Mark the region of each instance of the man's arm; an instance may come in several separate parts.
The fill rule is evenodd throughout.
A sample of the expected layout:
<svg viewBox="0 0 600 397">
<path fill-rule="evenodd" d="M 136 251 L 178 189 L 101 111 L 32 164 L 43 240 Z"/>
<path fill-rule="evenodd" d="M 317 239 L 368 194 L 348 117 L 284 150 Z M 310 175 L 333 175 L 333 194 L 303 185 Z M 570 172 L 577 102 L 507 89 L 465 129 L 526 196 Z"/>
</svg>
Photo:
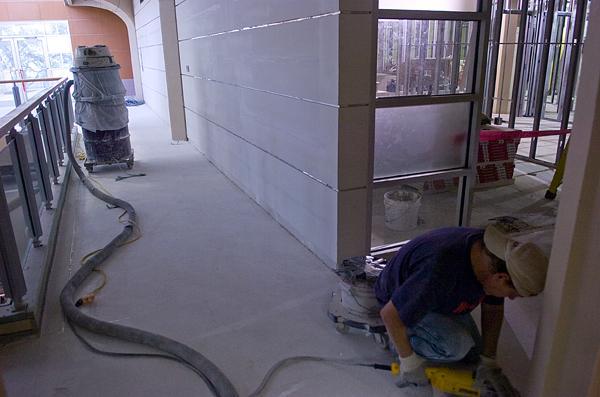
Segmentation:
<svg viewBox="0 0 600 397">
<path fill-rule="evenodd" d="M 412 348 L 408 339 L 406 332 L 406 327 L 400 318 L 397 310 L 390 300 L 380 311 L 380 315 L 384 323 L 390 337 L 400 357 L 404 358 L 410 356 L 413 352 Z"/>
<path fill-rule="evenodd" d="M 482 350 L 482 354 L 487 357 L 492 358 L 496 358 L 497 347 L 504 316 L 504 304 L 496 305 L 483 303 L 481 309 L 482 342 L 483 343 Z"/>
</svg>

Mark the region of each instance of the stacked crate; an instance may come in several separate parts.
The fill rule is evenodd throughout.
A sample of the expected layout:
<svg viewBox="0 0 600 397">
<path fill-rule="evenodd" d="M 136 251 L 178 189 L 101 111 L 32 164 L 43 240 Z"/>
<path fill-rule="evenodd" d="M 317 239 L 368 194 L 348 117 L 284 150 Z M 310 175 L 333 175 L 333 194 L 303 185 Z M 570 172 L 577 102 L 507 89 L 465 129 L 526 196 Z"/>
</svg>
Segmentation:
<svg viewBox="0 0 600 397">
<path fill-rule="evenodd" d="M 476 185 L 479 187 L 502 186 L 514 183 L 513 174 L 514 176 L 515 158 L 520 140 L 520 138 L 486 139 L 486 135 L 493 131 L 482 130 L 480 136 L 480 140 L 478 152 L 477 171 Z M 522 131 L 512 130 L 511 132 L 517 133 Z"/>
<path fill-rule="evenodd" d="M 478 150 L 476 187 L 490 187 L 510 185 L 514 182 L 514 178 L 515 158 L 520 140 L 520 138 L 509 138 L 510 134 L 516 134 L 523 131 L 492 126 L 486 126 L 480 133 L 480 140 Z M 459 178 L 453 178 L 428 181 L 423 183 L 423 191 L 430 193 L 442 192 L 454 189 L 458 186 Z M 498 138 L 499 135 L 503 137 Z"/>
</svg>

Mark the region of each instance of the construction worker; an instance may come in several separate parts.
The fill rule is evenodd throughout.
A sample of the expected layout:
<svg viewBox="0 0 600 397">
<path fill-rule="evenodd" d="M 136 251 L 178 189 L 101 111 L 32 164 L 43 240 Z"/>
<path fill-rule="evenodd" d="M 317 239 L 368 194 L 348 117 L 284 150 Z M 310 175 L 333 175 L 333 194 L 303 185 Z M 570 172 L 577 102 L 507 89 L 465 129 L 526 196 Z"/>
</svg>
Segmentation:
<svg viewBox="0 0 600 397">
<path fill-rule="evenodd" d="M 519 396 L 495 361 L 498 341 L 503 320 L 504 298 L 510 299 L 538 295 L 544 288 L 552 230 L 522 232 L 528 228 L 514 218 L 506 217 L 502 221 L 488 226 L 485 230 L 470 228 L 448 228 L 438 229 L 415 238 L 401 248 L 379 276 L 375 286 L 376 297 L 382 306 L 380 313 L 391 341 L 400 359 L 400 375 L 396 384 L 412 395 L 432 395 L 432 390 L 425 373 L 427 362 L 441 363 L 460 362 L 477 366 L 477 384 L 494 388 L 499 396 Z M 481 336 L 470 312 L 481 303 Z"/>
</svg>

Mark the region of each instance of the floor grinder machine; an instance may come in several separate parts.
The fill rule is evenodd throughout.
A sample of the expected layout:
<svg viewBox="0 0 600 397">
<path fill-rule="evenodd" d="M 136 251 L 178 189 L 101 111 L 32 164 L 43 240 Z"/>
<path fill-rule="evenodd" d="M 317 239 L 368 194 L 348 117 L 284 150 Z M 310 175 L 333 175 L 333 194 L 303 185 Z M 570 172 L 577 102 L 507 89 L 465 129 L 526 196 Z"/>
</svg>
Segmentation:
<svg viewBox="0 0 600 397">
<path fill-rule="evenodd" d="M 75 120 L 78 125 L 82 127 L 86 157 L 84 165 L 89 172 L 93 171 L 94 166 L 120 163 L 124 163 L 130 170 L 133 166 L 134 156 L 131 146 L 128 128 L 128 114 L 124 97 L 126 90 L 119 76 L 120 65 L 116 64 L 107 46 L 103 45 L 97 45 L 92 47 L 80 46 L 76 49 L 76 54 L 72 70 L 74 78 Z"/>
<path fill-rule="evenodd" d="M 385 349 L 388 349 L 388 338 L 384 324 L 379 315 L 380 307 L 375 297 L 373 287 L 377 278 L 387 263 L 385 259 L 381 258 L 377 259 L 371 256 L 364 257 L 354 257 L 343 261 L 336 271 L 341 279 L 336 290 L 332 294 L 332 299 L 329 306 L 328 315 L 335 322 L 336 328 L 340 333 L 345 333 L 353 329 L 365 333 L 373 338 L 378 345 Z"/>
</svg>

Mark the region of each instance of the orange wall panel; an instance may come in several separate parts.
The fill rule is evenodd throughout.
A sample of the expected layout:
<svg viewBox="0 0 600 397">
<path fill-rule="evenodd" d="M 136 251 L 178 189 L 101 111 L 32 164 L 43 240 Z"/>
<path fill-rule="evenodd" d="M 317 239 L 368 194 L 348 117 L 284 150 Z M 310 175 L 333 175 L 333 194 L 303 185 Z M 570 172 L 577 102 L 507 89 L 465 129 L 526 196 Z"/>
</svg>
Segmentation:
<svg viewBox="0 0 600 397">
<path fill-rule="evenodd" d="M 92 7 L 67 7 L 62 0 L 38 0 L 14 1 L 0 0 L 0 21 L 64 20 L 68 20 L 73 53 L 78 46 L 102 44 L 108 45 L 116 60 L 121 66 L 120 74 L 122 79 L 133 79 L 132 67 L 127 28 L 124 22 L 117 16 L 109 11 Z"/>
<path fill-rule="evenodd" d="M 14 21 L 17 20 L 37 20 L 41 19 L 41 15 L 39 6 L 37 3 L 29 2 L 25 2 L 21 3 L 12 3 L 7 7 L 9 19 Z"/>
<path fill-rule="evenodd" d="M 41 2 L 39 4 L 40 10 L 40 14 L 43 19 L 50 19 L 63 20 L 68 19 L 68 15 L 67 8 L 63 2 Z"/>
</svg>

